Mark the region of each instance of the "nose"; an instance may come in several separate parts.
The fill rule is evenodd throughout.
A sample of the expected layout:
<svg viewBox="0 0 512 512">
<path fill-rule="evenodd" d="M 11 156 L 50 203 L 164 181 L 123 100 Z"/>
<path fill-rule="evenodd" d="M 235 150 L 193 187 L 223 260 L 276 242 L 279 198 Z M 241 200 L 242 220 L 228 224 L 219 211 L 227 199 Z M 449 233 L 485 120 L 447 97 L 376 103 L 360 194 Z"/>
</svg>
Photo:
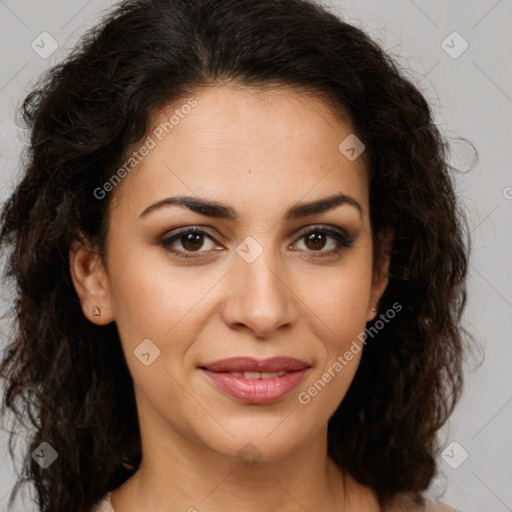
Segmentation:
<svg viewBox="0 0 512 512">
<path fill-rule="evenodd" d="M 291 284 L 285 282 L 286 274 L 281 267 L 276 265 L 276 261 L 272 256 L 270 250 L 266 250 L 254 261 L 250 264 L 237 256 L 234 267 L 228 275 L 230 280 L 226 283 L 228 290 L 222 313 L 224 322 L 232 329 L 249 331 L 258 338 L 268 338 L 278 329 L 288 328 L 295 323 L 298 316 L 297 297 L 293 292 Z"/>
</svg>

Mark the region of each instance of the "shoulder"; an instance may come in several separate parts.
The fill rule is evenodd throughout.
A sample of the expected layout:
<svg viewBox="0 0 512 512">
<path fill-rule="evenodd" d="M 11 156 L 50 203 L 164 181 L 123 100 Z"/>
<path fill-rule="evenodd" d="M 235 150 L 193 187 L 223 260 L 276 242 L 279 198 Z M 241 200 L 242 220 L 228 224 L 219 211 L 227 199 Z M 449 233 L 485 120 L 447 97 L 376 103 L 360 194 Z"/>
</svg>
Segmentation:
<svg viewBox="0 0 512 512">
<path fill-rule="evenodd" d="M 109 493 L 90 511 L 93 512 L 114 512 L 114 511 L 111 504 L 110 497 L 110 493 Z"/>
<path fill-rule="evenodd" d="M 429 500 L 425 500 L 425 512 L 462 512 L 457 509 L 454 508 L 442 502 L 438 501 Z"/>
<path fill-rule="evenodd" d="M 400 494 L 390 504 L 385 507 L 384 511 L 387 512 L 462 512 L 442 502 L 428 499 L 425 499 L 421 502 L 417 501 L 407 494 Z"/>
</svg>

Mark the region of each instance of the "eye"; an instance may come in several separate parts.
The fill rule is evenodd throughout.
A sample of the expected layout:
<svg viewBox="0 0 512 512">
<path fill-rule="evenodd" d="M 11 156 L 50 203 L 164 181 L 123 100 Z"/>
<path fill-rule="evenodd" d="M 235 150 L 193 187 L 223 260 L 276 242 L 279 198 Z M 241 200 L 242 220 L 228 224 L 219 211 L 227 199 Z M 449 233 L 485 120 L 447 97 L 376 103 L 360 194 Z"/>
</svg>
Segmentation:
<svg viewBox="0 0 512 512">
<path fill-rule="evenodd" d="M 344 232 L 334 230 L 329 228 L 313 226 L 300 233 L 299 240 L 304 240 L 303 244 L 306 248 L 306 252 L 310 252 L 312 257 L 324 257 L 339 253 L 342 249 L 347 248 L 352 246 L 354 239 Z M 326 246 L 329 239 L 331 239 L 330 248 L 324 249 Z"/>
<path fill-rule="evenodd" d="M 188 259 L 200 257 L 200 253 L 206 253 L 216 246 L 219 251 L 219 246 L 215 244 L 213 237 L 203 230 L 191 227 L 186 227 L 156 242 L 160 245 L 167 251 L 179 258 Z M 354 241 L 352 237 L 343 232 L 323 227 L 313 226 L 301 232 L 299 236 L 298 240 L 304 240 L 305 249 L 300 248 L 299 250 L 311 253 L 311 257 L 325 257 L 338 253 L 345 248 L 351 247 Z M 211 245 L 209 249 L 204 250 L 205 242 L 209 242 Z M 330 239 L 332 248 L 324 249 Z"/>
<path fill-rule="evenodd" d="M 171 236 L 166 237 L 158 242 L 158 244 L 164 247 L 169 252 L 180 258 L 188 259 L 198 257 L 189 253 L 194 253 L 209 252 L 199 250 L 204 247 L 205 239 L 213 243 L 214 239 L 209 234 L 203 230 L 195 228 L 187 227 L 175 233 Z M 181 249 L 176 247 L 176 245 L 181 245 Z"/>
</svg>

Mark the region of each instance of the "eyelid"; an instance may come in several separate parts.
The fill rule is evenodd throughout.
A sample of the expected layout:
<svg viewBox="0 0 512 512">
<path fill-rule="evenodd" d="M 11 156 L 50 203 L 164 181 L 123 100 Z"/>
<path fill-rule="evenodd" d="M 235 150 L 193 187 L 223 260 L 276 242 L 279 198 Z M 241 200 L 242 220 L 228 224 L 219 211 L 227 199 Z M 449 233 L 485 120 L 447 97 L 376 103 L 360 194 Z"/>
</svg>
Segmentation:
<svg viewBox="0 0 512 512">
<path fill-rule="evenodd" d="M 309 233 L 316 231 L 321 232 L 335 239 L 339 247 L 333 250 L 306 251 L 313 258 L 327 257 L 329 255 L 339 254 L 343 249 L 351 247 L 355 239 L 355 236 L 350 235 L 346 230 L 340 227 L 327 224 L 314 224 L 296 230 L 293 234 L 293 243 L 296 243 Z M 218 243 L 215 237 L 205 230 L 205 226 L 191 225 L 193 226 L 184 226 L 170 231 L 163 235 L 156 243 L 160 245 L 168 252 L 175 255 L 180 259 L 199 259 L 201 254 L 207 254 L 213 251 L 203 251 L 199 250 L 195 252 L 179 251 L 169 248 L 181 235 L 189 233 L 198 233 L 204 235 L 214 243 Z"/>
<path fill-rule="evenodd" d="M 315 229 L 326 231 L 333 231 L 349 238 L 354 238 L 345 229 L 338 226 L 327 224 L 314 224 L 301 228 L 299 228 L 290 235 L 294 242 L 299 237 L 304 235 Z M 196 225 L 191 225 L 187 226 L 183 226 L 169 231 L 160 237 L 161 240 L 172 238 L 183 233 L 196 232 L 207 235 L 211 239 L 216 242 L 215 237 L 205 230 L 209 228 L 208 226 Z M 221 235 L 220 238 L 224 238 Z"/>
<path fill-rule="evenodd" d="M 328 224 L 313 224 L 303 228 L 301 228 L 295 231 L 293 235 L 294 239 L 295 239 L 315 230 L 324 231 L 328 233 L 330 232 L 334 232 L 338 234 L 346 236 L 347 238 L 351 238 L 348 232 L 344 229 L 340 227 Z"/>
<path fill-rule="evenodd" d="M 294 236 L 295 243 L 301 240 L 306 235 L 312 232 L 320 232 L 334 239 L 339 247 L 329 250 L 309 251 L 305 251 L 307 254 L 306 258 L 311 259 L 316 259 L 327 258 L 330 256 L 338 256 L 345 249 L 351 248 L 357 236 L 351 235 L 344 229 L 337 226 L 326 224 L 315 224 L 300 229 Z"/>
<path fill-rule="evenodd" d="M 218 243 L 216 237 L 206 230 L 208 227 L 200 225 L 189 225 L 170 230 L 166 232 L 159 238 L 157 243 L 165 242 L 171 239 L 179 237 L 181 235 L 193 232 L 205 235 L 214 242 Z M 223 240 L 225 240 L 222 236 L 218 236 Z"/>
</svg>

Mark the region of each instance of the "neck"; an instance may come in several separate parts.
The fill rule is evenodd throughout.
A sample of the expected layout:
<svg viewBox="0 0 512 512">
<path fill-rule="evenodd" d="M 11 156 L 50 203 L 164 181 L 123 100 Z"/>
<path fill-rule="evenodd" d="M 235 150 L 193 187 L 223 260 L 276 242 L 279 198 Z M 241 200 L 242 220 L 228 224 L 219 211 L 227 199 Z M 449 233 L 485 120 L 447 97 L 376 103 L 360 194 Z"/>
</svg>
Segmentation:
<svg viewBox="0 0 512 512">
<path fill-rule="evenodd" d="M 281 457 L 259 458 L 262 454 L 253 444 L 246 444 L 245 440 L 236 441 L 232 456 L 214 451 L 199 439 L 191 438 L 186 431 L 182 432 L 171 431 L 157 420 L 152 422 L 151 435 L 143 435 L 150 430 L 141 428 L 143 457 L 138 471 L 118 489 L 112 492 L 112 504 L 116 512 L 179 512 L 223 512 L 227 510 L 243 510 L 247 512 L 259 512 L 263 509 L 284 512 L 310 511 L 321 512 L 352 512 L 356 511 L 375 512 L 379 510 L 374 493 L 354 481 L 350 476 L 343 473 L 327 454 L 327 427 L 321 429 L 303 444 L 298 444 L 294 450 Z M 244 445 L 243 456 L 238 452 Z"/>
</svg>

